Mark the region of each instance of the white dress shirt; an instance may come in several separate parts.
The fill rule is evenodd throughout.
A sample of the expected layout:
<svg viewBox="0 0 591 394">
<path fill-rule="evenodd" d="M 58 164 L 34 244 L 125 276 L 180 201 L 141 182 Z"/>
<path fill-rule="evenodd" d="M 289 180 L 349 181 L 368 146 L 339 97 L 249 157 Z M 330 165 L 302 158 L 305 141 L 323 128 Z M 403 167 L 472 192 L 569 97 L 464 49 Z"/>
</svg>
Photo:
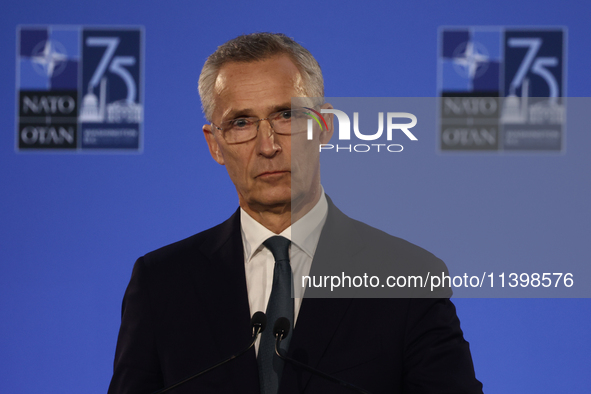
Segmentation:
<svg viewBox="0 0 591 394">
<path fill-rule="evenodd" d="M 244 251 L 246 282 L 251 316 L 258 311 L 266 312 L 267 304 L 272 290 L 274 266 L 275 262 L 273 255 L 263 244 L 264 241 L 273 236 L 277 235 L 259 223 L 241 208 L 240 211 L 241 229 Z M 294 283 L 294 328 L 302 301 L 303 291 L 300 285 L 302 276 L 309 275 L 313 257 L 319 240 L 320 234 L 326 220 L 328 206 L 323 188 L 321 196 L 316 205 L 306 214 L 291 226 L 285 229 L 280 235 L 290 240 L 290 261 Z M 259 339 L 255 346 L 258 355 Z M 271 330 L 274 322 L 267 322 L 271 325 Z"/>
</svg>

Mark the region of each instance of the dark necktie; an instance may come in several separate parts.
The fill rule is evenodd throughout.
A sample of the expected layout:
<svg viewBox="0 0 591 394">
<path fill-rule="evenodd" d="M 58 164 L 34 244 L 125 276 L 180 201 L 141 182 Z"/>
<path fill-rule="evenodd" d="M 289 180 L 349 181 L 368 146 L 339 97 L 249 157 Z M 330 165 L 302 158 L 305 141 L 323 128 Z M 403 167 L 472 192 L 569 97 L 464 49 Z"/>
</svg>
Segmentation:
<svg viewBox="0 0 591 394">
<path fill-rule="evenodd" d="M 278 317 L 286 317 L 290 322 L 293 329 L 294 313 L 294 304 L 292 296 L 292 274 L 289 256 L 289 246 L 291 242 L 282 236 L 273 236 L 263 243 L 273 254 L 275 261 L 272 290 L 267 307 L 267 313 L 268 328 L 262 333 L 258 356 L 258 360 L 261 390 L 261 394 L 277 394 L 284 364 L 284 363 L 275 353 L 275 339 L 273 333 L 273 327 Z M 290 330 L 288 336 L 280 343 L 280 348 L 283 352 L 287 351 L 293 330 Z"/>
</svg>

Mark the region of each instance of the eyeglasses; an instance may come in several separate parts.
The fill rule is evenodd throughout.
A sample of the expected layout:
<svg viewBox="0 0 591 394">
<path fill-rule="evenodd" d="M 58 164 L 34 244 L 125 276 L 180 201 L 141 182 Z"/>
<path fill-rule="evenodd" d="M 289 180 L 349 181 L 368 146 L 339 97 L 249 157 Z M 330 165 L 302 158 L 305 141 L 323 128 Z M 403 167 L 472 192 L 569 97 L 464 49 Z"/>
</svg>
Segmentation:
<svg viewBox="0 0 591 394">
<path fill-rule="evenodd" d="M 236 144 L 246 142 L 255 138 L 261 121 L 268 120 L 271 128 L 276 134 L 287 135 L 300 133 L 306 131 L 307 121 L 312 116 L 309 109 L 305 108 L 285 110 L 272 113 L 266 118 L 246 117 L 242 117 L 221 122 L 220 128 L 212 122 L 212 125 L 221 132 L 223 137 L 228 144 Z"/>
</svg>

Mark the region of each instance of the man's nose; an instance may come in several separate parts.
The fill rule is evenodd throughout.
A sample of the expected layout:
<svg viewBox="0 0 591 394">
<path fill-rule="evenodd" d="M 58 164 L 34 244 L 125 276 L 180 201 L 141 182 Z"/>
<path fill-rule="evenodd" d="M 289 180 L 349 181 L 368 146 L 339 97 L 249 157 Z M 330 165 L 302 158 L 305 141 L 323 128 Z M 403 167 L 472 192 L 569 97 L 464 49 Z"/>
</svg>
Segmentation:
<svg viewBox="0 0 591 394">
<path fill-rule="evenodd" d="M 274 156 L 277 152 L 281 151 L 281 147 L 276 141 L 276 134 L 273 129 L 272 125 L 271 120 L 267 119 L 263 119 L 259 121 L 258 126 L 257 143 L 259 147 L 259 151 L 262 155 L 270 157 L 270 156 Z"/>
</svg>

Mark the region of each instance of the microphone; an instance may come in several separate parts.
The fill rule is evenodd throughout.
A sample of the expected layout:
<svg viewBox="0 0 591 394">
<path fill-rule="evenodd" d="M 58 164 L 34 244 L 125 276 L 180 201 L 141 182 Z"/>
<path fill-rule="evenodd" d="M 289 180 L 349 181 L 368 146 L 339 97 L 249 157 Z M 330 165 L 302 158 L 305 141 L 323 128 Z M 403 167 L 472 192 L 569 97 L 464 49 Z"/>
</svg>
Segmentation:
<svg viewBox="0 0 591 394">
<path fill-rule="evenodd" d="M 364 394 L 371 394 L 371 393 L 352 384 L 327 374 L 287 356 L 283 355 L 279 352 L 279 344 L 289 333 L 291 325 L 288 319 L 284 317 L 279 317 L 276 321 L 274 326 L 273 333 L 276 339 L 275 348 L 276 355 L 282 359 L 315 375 L 322 377 L 340 385 Z"/>
<path fill-rule="evenodd" d="M 253 333 L 253 338 L 248 347 L 235 354 L 213 366 L 207 369 L 197 373 L 153 393 L 151 394 L 162 394 L 167 392 L 214 369 L 240 356 L 245 353 L 253 347 L 258 337 L 264 330 L 266 328 L 267 320 L 266 314 L 258 310 L 252 317 L 251 322 L 251 326 Z"/>
<path fill-rule="evenodd" d="M 281 340 L 285 339 L 289 333 L 291 325 L 289 321 L 286 317 L 281 317 L 276 320 L 273 331 L 274 335 L 276 338 L 276 342 L 277 346 L 279 344 Z M 276 345 L 276 349 L 277 351 L 277 347 Z"/>
<path fill-rule="evenodd" d="M 249 348 L 252 347 L 257 338 L 257 336 L 263 332 L 265 330 L 267 322 L 267 318 L 265 313 L 261 311 L 257 311 L 253 316 L 251 320 L 251 326 L 253 330 L 253 337 L 254 337 L 253 341 L 249 347 Z"/>
</svg>

